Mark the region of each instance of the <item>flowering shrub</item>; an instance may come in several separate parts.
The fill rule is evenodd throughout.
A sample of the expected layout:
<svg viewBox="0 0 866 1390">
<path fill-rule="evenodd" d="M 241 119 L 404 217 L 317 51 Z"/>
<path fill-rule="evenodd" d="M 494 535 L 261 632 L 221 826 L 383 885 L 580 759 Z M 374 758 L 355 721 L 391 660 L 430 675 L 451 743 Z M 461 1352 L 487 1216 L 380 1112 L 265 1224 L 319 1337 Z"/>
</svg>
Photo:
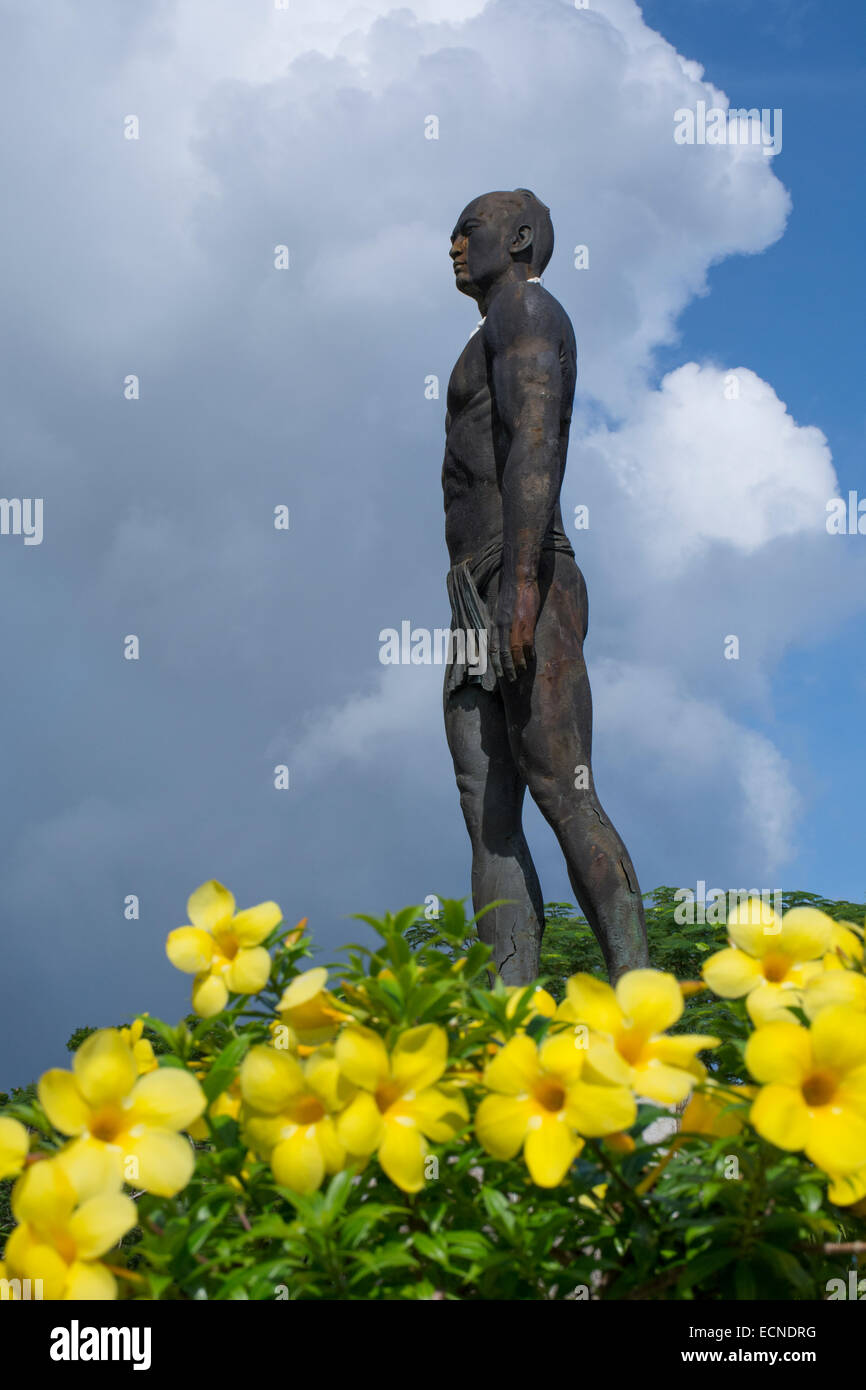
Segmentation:
<svg viewBox="0 0 866 1390">
<path fill-rule="evenodd" d="M 191 974 L 194 1015 L 174 1028 L 149 1016 L 84 1037 L 68 1070 L 49 1069 L 30 1098 L 15 1097 L 0 1116 L 0 1178 L 14 1178 L 2 1296 L 25 1297 L 25 1280 L 50 1299 L 566 1299 L 820 1297 L 863 1243 L 866 1206 L 866 984 L 861 927 L 799 904 L 777 919 L 756 899 L 736 908 L 724 928 L 729 944 L 704 956 L 703 979 L 680 982 L 668 970 L 633 970 L 612 987 L 585 968 L 551 984 L 510 988 L 489 979 L 489 955 L 459 902 L 446 901 L 434 923 L 419 923 L 417 908 L 367 921 L 381 940 L 377 947 L 352 946 L 340 971 L 304 967 L 311 948 L 304 921 L 287 933 L 274 902 L 238 911 L 229 890 L 212 880 L 189 898 L 189 924 L 169 933 L 166 950 L 172 965 Z"/>
</svg>

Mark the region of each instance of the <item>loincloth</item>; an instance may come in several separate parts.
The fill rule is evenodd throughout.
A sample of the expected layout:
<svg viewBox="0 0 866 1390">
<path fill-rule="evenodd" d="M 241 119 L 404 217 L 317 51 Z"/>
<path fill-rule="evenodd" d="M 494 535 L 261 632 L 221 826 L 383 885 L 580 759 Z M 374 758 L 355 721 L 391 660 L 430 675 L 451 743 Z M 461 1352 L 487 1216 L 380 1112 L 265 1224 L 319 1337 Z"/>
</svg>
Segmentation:
<svg viewBox="0 0 866 1390">
<path fill-rule="evenodd" d="M 484 690 L 495 690 L 498 680 L 491 655 L 498 649 L 494 623 L 484 598 L 491 581 L 501 568 L 503 557 L 503 541 L 499 537 L 474 556 L 453 566 L 445 579 L 452 615 L 451 632 L 463 634 L 463 653 L 456 642 L 452 648 L 457 654 L 446 667 L 444 690 L 445 700 L 464 684 L 479 684 Z M 542 543 L 542 551 L 554 551 L 567 554 L 574 558 L 574 552 L 565 534 L 557 528 L 547 534 Z M 476 651 L 480 648 L 487 660 L 478 660 L 474 666 L 468 658 L 466 634 L 480 634 L 481 640 L 474 643 Z"/>
</svg>

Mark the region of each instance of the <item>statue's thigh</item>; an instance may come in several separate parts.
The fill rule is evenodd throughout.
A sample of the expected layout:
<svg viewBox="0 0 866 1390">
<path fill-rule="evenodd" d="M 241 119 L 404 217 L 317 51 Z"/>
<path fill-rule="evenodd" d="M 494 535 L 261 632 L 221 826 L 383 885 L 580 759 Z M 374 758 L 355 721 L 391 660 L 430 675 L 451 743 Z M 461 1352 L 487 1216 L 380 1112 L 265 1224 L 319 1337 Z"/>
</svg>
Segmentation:
<svg viewBox="0 0 866 1390">
<path fill-rule="evenodd" d="M 557 569 L 544 600 L 535 635 L 535 662 L 533 668 L 512 685 L 501 682 L 508 715 L 509 736 L 514 755 L 532 793 L 534 780 L 538 777 L 572 787 L 578 766 L 590 766 L 592 734 L 592 699 L 583 651 L 583 638 L 586 628 L 585 584 L 578 568 L 571 562 Z"/>
<path fill-rule="evenodd" d="M 445 707 L 445 728 L 464 811 L 469 821 L 489 821 L 492 816 L 508 821 L 519 812 L 525 788 L 512 753 L 503 701 L 499 690 L 487 691 L 476 684 L 462 686 L 448 698 Z"/>
</svg>

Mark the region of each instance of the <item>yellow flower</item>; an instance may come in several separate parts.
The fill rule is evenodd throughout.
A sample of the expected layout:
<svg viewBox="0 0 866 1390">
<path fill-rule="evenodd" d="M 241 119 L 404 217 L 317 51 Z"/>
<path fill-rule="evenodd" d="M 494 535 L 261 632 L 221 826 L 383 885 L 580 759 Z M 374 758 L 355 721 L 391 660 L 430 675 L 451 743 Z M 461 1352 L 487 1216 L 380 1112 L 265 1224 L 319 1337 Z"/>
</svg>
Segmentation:
<svg viewBox="0 0 866 1390">
<path fill-rule="evenodd" d="M 604 1146 L 612 1152 L 623 1155 L 629 1155 L 636 1151 L 636 1145 L 632 1135 L 621 1131 L 612 1133 L 604 1137 L 603 1142 Z"/>
<path fill-rule="evenodd" d="M 305 1050 L 333 1039 L 339 1026 L 349 1016 L 338 1008 L 332 995 L 326 990 L 327 970 L 322 967 L 316 967 L 300 974 L 291 981 L 276 1007 L 281 1022 L 272 1027 L 278 1037 L 280 1028 L 288 1030 L 286 1041 L 290 1049 L 300 1048 Z"/>
<path fill-rule="evenodd" d="M 191 1177 L 195 1158 L 189 1142 L 178 1131 L 187 1129 L 204 1110 L 206 1098 L 195 1078 L 186 1070 L 165 1066 L 140 1077 L 134 1054 L 116 1030 L 106 1029 L 91 1035 L 75 1053 L 72 1072 L 61 1069 L 49 1069 L 38 1083 L 38 1098 L 50 1122 L 65 1135 L 90 1137 L 108 1147 L 118 1172 L 133 1184 L 157 1195 L 172 1196 L 184 1187 Z"/>
<path fill-rule="evenodd" d="M 703 981 L 693 980 L 679 981 L 679 986 L 684 999 L 693 997 L 702 992 L 706 991 L 707 986 Z"/>
<path fill-rule="evenodd" d="M 591 1036 L 608 1038 L 620 1062 L 626 1064 L 625 1079 L 637 1094 L 661 1104 L 675 1104 L 685 1099 L 695 1083 L 694 1064 L 700 1050 L 718 1045 L 718 1039 L 708 1035 L 666 1035 L 664 1031 L 678 1021 L 683 1011 L 682 992 L 673 975 L 649 969 L 640 969 L 625 973 L 614 988 L 590 974 L 578 974 L 569 979 L 566 986 L 566 998 L 557 1010 L 557 1019 L 587 1026 Z"/>
<path fill-rule="evenodd" d="M 452 1138 L 469 1118 L 465 1099 L 455 1088 L 439 1083 L 447 1066 L 447 1036 L 441 1027 L 426 1024 L 408 1030 L 400 1036 L 390 1054 L 379 1034 L 359 1025 L 349 1025 L 339 1034 L 335 1048 L 336 1061 L 343 1076 L 359 1089 L 355 1097 L 337 1118 L 337 1133 L 349 1154 L 364 1158 L 376 1153 L 387 1176 L 405 1192 L 418 1192 L 425 1180 L 426 1138 L 440 1143 Z"/>
<path fill-rule="evenodd" d="M 584 1193 L 578 1197 L 578 1205 L 583 1206 L 594 1211 L 600 1211 L 608 1189 L 607 1183 L 594 1186 L 589 1193 Z"/>
<path fill-rule="evenodd" d="M 12 1118 L 0 1117 L 0 1179 L 17 1176 L 23 1168 L 29 1148 L 29 1135 L 24 1125 Z"/>
<path fill-rule="evenodd" d="M 844 1004 L 861 1009 L 866 1009 L 866 975 L 838 966 L 838 957 L 836 964 L 829 964 L 830 957 L 824 957 L 825 968 L 809 980 L 801 994 L 801 1007 L 810 1020 L 814 1019 L 822 1009 L 836 1005 Z"/>
<path fill-rule="evenodd" d="M 149 1040 L 143 1036 L 144 1022 L 143 1018 L 136 1018 L 129 1027 L 120 1029 L 120 1033 L 123 1040 L 131 1049 L 135 1058 L 138 1071 L 140 1075 L 156 1070 L 159 1064 Z"/>
<path fill-rule="evenodd" d="M 355 1093 L 341 1076 L 331 1048 L 322 1048 L 303 1065 L 295 1058 L 264 1044 L 251 1048 L 240 1068 L 240 1089 L 243 1100 L 243 1128 L 246 1141 L 258 1153 L 269 1160 L 276 1182 L 297 1192 L 309 1193 L 318 1189 L 326 1173 L 337 1173 L 345 1162 L 345 1148 L 339 1139 L 333 1116 Z"/>
<path fill-rule="evenodd" d="M 295 928 L 286 935 L 284 943 L 286 948 L 290 949 L 296 945 L 302 939 L 307 925 L 308 920 L 305 916 L 297 923 Z"/>
<path fill-rule="evenodd" d="M 512 1159 L 521 1149 L 531 1177 L 541 1187 L 554 1187 L 561 1181 L 583 1146 L 582 1136 L 602 1136 L 626 1130 L 636 1119 L 636 1105 L 628 1086 L 628 1068 L 603 1044 L 581 1048 L 570 1032 L 548 1037 L 539 1048 L 527 1034 L 518 1034 L 507 1043 L 485 1069 L 484 1083 L 491 1093 L 482 1098 L 475 1117 L 475 1131 L 483 1148 L 495 1158 Z"/>
<path fill-rule="evenodd" d="M 241 1102 L 239 1079 L 235 1078 L 226 1089 L 219 1094 L 207 1108 L 207 1114 L 213 1119 L 224 1117 L 236 1120 L 240 1118 Z M 187 1129 L 189 1136 L 198 1141 L 205 1141 L 209 1139 L 210 1132 L 204 1116 L 200 1116 Z"/>
<path fill-rule="evenodd" d="M 757 1029 L 747 1043 L 745 1057 L 750 1073 L 762 1086 L 751 1107 L 751 1123 L 763 1137 L 788 1151 L 803 1150 L 815 1164 L 835 1176 L 843 1176 L 866 1163 L 866 1014 L 843 1004 L 822 1010 L 808 1029 L 794 1022 L 775 1021 Z"/>
<path fill-rule="evenodd" d="M 118 1295 L 114 1275 L 101 1262 L 101 1257 L 137 1224 L 135 1203 L 120 1192 L 120 1180 L 113 1165 L 99 1156 L 87 1142 L 63 1151 L 57 1158 L 42 1160 L 32 1165 L 14 1186 L 11 1203 L 18 1224 L 8 1239 L 5 1253 L 6 1277 L 16 1278 L 42 1282 L 42 1297 L 47 1300 L 112 1300 Z"/>
<path fill-rule="evenodd" d="M 862 967 L 864 957 L 863 930 L 850 921 L 838 922 L 834 921 L 832 927 L 829 952 L 824 958 L 825 969 L 849 969 L 856 964 Z"/>
<path fill-rule="evenodd" d="M 708 1079 L 701 1088 L 694 1091 L 680 1119 L 680 1130 L 682 1134 L 699 1134 L 715 1137 L 728 1137 L 739 1133 L 743 1126 L 743 1115 L 735 1103 L 738 1097 L 751 1097 L 755 1089 L 743 1086 L 723 1086 Z"/>
<path fill-rule="evenodd" d="M 506 992 L 509 997 L 506 1006 L 506 1014 L 507 1018 L 513 1018 L 526 993 L 531 995 L 530 1007 L 524 1018 L 524 1024 L 537 1017 L 554 1018 L 557 1006 L 555 1000 L 542 986 L 535 986 L 514 986 L 506 987 Z"/>
<path fill-rule="evenodd" d="M 277 903 L 268 901 L 236 913 L 234 896 L 222 885 L 212 879 L 200 886 L 187 901 L 191 925 L 178 928 L 169 933 L 166 944 L 166 953 L 171 963 L 181 970 L 195 975 L 192 992 L 193 1009 L 201 1017 L 211 1017 L 225 1008 L 229 994 L 254 994 L 263 989 L 269 978 L 272 962 L 268 951 L 260 944 L 283 918 Z"/>
<path fill-rule="evenodd" d="M 852 1172 L 842 1176 L 829 1173 L 831 1181 L 828 1191 L 830 1201 L 839 1206 L 852 1206 L 863 1201 L 866 1196 L 866 1164 Z M 866 1214 L 862 1209 L 860 1215 Z"/>
<path fill-rule="evenodd" d="M 790 1018 L 786 1005 L 801 1005 L 803 988 L 823 969 L 821 959 L 830 949 L 834 923 L 826 914 L 810 907 L 793 907 L 780 919 L 762 899 L 752 898 L 732 913 L 727 922 L 728 935 L 732 945 L 712 955 L 704 964 L 703 975 L 712 990 L 724 999 L 746 996 L 746 1006 L 753 1023 L 760 1025 L 774 1019 L 785 1020 Z"/>
</svg>

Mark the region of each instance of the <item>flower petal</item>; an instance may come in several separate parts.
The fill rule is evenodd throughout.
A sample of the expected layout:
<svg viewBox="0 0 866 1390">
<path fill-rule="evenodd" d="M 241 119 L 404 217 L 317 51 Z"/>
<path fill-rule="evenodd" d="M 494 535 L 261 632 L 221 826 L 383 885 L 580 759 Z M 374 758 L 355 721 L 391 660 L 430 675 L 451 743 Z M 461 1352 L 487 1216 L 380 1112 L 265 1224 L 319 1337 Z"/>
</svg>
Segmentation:
<svg viewBox="0 0 866 1390">
<path fill-rule="evenodd" d="M 37 1289 L 36 1280 L 41 1280 L 43 1300 L 56 1301 L 63 1297 L 68 1278 L 68 1265 L 53 1247 L 35 1237 L 30 1227 L 21 1224 L 12 1231 L 6 1244 L 5 1257 L 10 1276 L 25 1279 L 30 1279 Z"/>
<path fill-rule="evenodd" d="M 165 949 L 169 961 L 178 969 L 186 973 L 196 974 L 207 970 L 212 960 L 215 946 L 212 936 L 201 928 L 186 926 L 171 931 L 167 937 Z"/>
<path fill-rule="evenodd" d="M 336 1041 L 336 1057 L 341 1070 L 353 1083 L 372 1092 L 389 1073 L 388 1055 L 384 1043 L 377 1033 L 360 1025 L 350 1025 L 342 1031 Z"/>
<path fill-rule="evenodd" d="M 850 965 L 862 961 L 864 956 L 863 929 L 850 922 L 841 922 L 833 921 L 830 950 L 825 960 L 825 967 L 830 968 L 850 968 Z"/>
<path fill-rule="evenodd" d="M 90 1117 L 90 1108 L 81 1093 L 72 1072 L 54 1067 L 42 1075 L 37 1087 L 38 1098 L 51 1124 L 62 1133 L 69 1135 L 79 1134 L 88 1128 Z"/>
<path fill-rule="evenodd" d="M 328 1110 L 336 1111 L 343 1107 L 354 1096 L 355 1086 L 341 1073 L 334 1046 L 324 1046 L 319 1048 L 307 1059 L 304 1070 L 307 1085 L 321 1100 Z"/>
<path fill-rule="evenodd" d="M 866 1064 L 866 1014 L 850 1006 L 840 1005 L 820 1011 L 811 1026 L 812 1047 L 816 1065 L 827 1066 L 842 1074 L 856 1069 Z"/>
<path fill-rule="evenodd" d="M 200 1084 L 190 1072 L 173 1067 L 161 1067 L 140 1078 L 133 1089 L 131 1097 L 131 1109 L 135 1123 L 144 1123 L 148 1126 L 173 1130 L 185 1130 L 205 1111 L 206 1099 Z"/>
<path fill-rule="evenodd" d="M 772 1022 L 798 1021 L 789 1010 L 802 1006 L 802 991 L 773 982 L 764 982 L 752 991 L 746 999 L 747 1012 L 756 1028 Z"/>
<path fill-rule="evenodd" d="M 697 1079 L 692 1073 L 650 1057 L 647 1061 L 633 1068 L 633 1076 L 632 1085 L 637 1096 L 665 1105 L 677 1104 L 686 1099 Z"/>
<path fill-rule="evenodd" d="M 296 976 L 286 988 L 277 1006 L 277 1011 L 281 1012 L 293 1009 L 310 1001 L 326 987 L 328 971 L 323 967 L 315 967 Z"/>
<path fill-rule="evenodd" d="M 618 1086 L 590 1085 L 578 1080 L 567 1088 L 565 1110 L 568 1122 L 574 1130 L 588 1137 L 597 1137 L 629 1129 L 636 1119 L 637 1107 L 630 1089 Z"/>
<path fill-rule="evenodd" d="M 622 1024 L 622 1013 L 614 991 L 609 984 L 587 973 L 578 973 L 566 981 L 566 999 L 568 1020 L 577 1023 L 583 1023 L 595 1031 L 606 1034 L 614 1034 Z"/>
<path fill-rule="evenodd" d="M 763 979 L 759 960 L 738 948 L 725 948 L 711 955 L 704 963 L 702 971 L 703 978 L 715 994 L 723 998 L 738 998 L 746 994 Z"/>
<path fill-rule="evenodd" d="M 236 914 L 232 922 L 232 929 L 241 947 L 253 947 L 264 941 L 271 931 L 282 921 L 283 915 L 277 903 L 272 901 L 267 901 L 241 911 Z"/>
<path fill-rule="evenodd" d="M 263 1113 L 273 1115 L 281 1112 L 291 1098 L 305 1089 L 304 1074 L 299 1062 L 287 1053 L 262 1044 L 251 1048 L 243 1060 L 239 1075 L 241 1093 L 246 1104 Z"/>
<path fill-rule="evenodd" d="M 441 1027 L 434 1025 L 422 1025 L 406 1031 L 400 1035 L 391 1053 L 391 1076 L 405 1090 L 421 1090 L 433 1085 L 441 1076 L 447 1064 L 448 1044 L 447 1035 Z"/>
<path fill-rule="evenodd" d="M 669 1065 L 689 1070 L 698 1052 L 718 1046 L 721 1040 L 710 1035 L 688 1034 L 679 1034 L 651 1039 L 644 1052 Z"/>
<path fill-rule="evenodd" d="M 201 1018 L 213 1017 L 224 1008 L 228 1000 L 228 988 L 222 976 L 205 972 L 196 976 L 193 983 L 191 999 L 194 1011 Z"/>
<path fill-rule="evenodd" d="M 346 1164 L 347 1154 L 344 1146 L 340 1141 L 335 1122 L 331 1116 L 326 1115 L 316 1124 L 316 1136 L 325 1165 L 326 1173 L 333 1174 L 339 1172 Z"/>
<path fill-rule="evenodd" d="M 782 921 L 767 900 L 760 897 L 751 897 L 744 903 L 739 902 L 727 918 L 726 928 L 728 936 L 735 946 L 759 961 L 769 950 L 777 950 Z"/>
<path fill-rule="evenodd" d="M 582 1142 L 575 1138 L 566 1120 L 535 1115 L 524 1146 L 524 1156 L 531 1178 L 538 1186 L 549 1188 L 557 1186 L 562 1180 L 582 1147 Z"/>
<path fill-rule="evenodd" d="M 467 1123 L 469 1116 L 466 1100 L 462 1092 L 455 1086 L 435 1086 L 423 1090 L 410 1102 L 403 1101 L 403 1106 L 426 1136 L 436 1142 L 444 1143 L 451 1139 Z"/>
<path fill-rule="evenodd" d="M 104 1265 L 98 1262 L 75 1261 L 69 1268 L 63 1297 L 63 1301 L 111 1301 L 117 1298 L 118 1288 L 116 1279 Z"/>
<path fill-rule="evenodd" d="M 0 1117 L 0 1179 L 16 1176 L 22 1170 L 29 1148 L 29 1137 L 26 1128 L 17 1120 L 7 1117 Z"/>
<path fill-rule="evenodd" d="M 803 1148 L 809 1135 L 810 1127 L 809 1113 L 800 1090 L 792 1086 L 773 1083 L 763 1087 L 753 1102 L 750 1112 L 751 1123 L 761 1136 L 784 1150 L 795 1151 Z M 770 1024 L 767 1028 L 789 1028 L 788 1024 Z"/>
<path fill-rule="evenodd" d="M 672 974 L 650 969 L 639 969 L 628 972 L 619 978 L 615 989 L 616 999 L 625 1017 L 635 1029 L 649 1033 L 663 1032 L 680 1018 L 684 1007 L 682 993 L 676 979 Z"/>
<path fill-rule="evenodd" d="M 79 1204 L 97 1196 L 120 1191 L 123 1179 L 121 1164 L 116 1148 L 96 1139 L 87 1138 L 75 1140 L 65 1146 L 53 1160 L 64 1173 L 72 1185 Z"/>
<path fill-rule="evenodd" d="M 61 1166 L 48 1159 L 29 1166 L 12 1190 L 11 1202 L 12 1212 L 19 1223 L 28 1223 L 39 1231 L 63 1230 L 76 1204 L 76 1192 Z"/>
<path fill-rule="evenodd" d="M 833 937 L 835 924 L 829 916 L 814 908 L 802 906 L 792 908 L 782 917 L 781 930 L 777 938 L 777 948 L 792 957 L 794 961 L 801 962 L 816 959 L 829 951 Z"/>
<path fill-rule="evenodd" d="M 395 1120 L 385 1125 L 385 1133 L 378 1152 L 379 1161 L 387 1176 L 404 1192 L 420 1192 L 425 1180 L 424 1163 L 428 1148 L 418 1127 Z"/>
<path fill-rule="evenodd" d="M 813 1021 L 824 1008 L 842 1004 L 848 1005 L 862 1010 L 866 1008 L 866 976 L 852 970 L 841 968 L 829 967 L 811 981 L 803 993 L 802 1006 L 807 1016 Z"/>
<path fill-rule="evenodd" d="M 497 1159 L 511 1159 L 518 1153 L 527 1135 L 529 1122 L 534 1112 L 533 1103 L 528 1097 L 521 1099 L 505 1094 L 488 1094 L 481 1100 L 475 1115 L 475 1133 L 484 1150 Z"/>
<path fill-rule="evenodd" d="M 354 1155 L 369 1155 L 376 1151 L 384 1135 L 384 1126 L 381 1115 L 374 1099 L 368 1092 L 360 1091 L 348 1107 L 337 1116 L 336 1123 L 338 1137 L 347 1150 Z"/>
<path fill-rule="evenodd" d="M 485 1067 L 484 1082 L 489 1089 L 505 1094 L 518 1095 L 530 1089 L 540 1072 L 536 1043 L 526 1034 L 518 1034 L 507 1042 Z"/>
<path fill-rule="evenodd" d="M 190 923 L 209 932 L 228 925 L 235 911 L 235 900 L 232 894 L 221 884 L 214 879 L 202 884 L 188 899 L 187 909 Z"/>
<path fill-rule="evenodd" d="M 585 1052 L 585 1060 L 581 1079 L 593 1084 L 616 1085 L 630 1085 L 632 1071 L 631 1066 L 613 1044 L 606 1037 L 590 1034 Z"/>
<path fill-rule="evenodd" d="M 135 1177 L 127 1179 L 155 1195 L 171 1197 L 184 1188 L 192 1176 L 195 1160 L 193 1148 L 188 1140 L 178 1133 L 154 1128 L 145 1128 L 142 1133 L 134 1135 L 127 1133 L 123 1138 L 125 1172 L 129 1171 L 128 1158 L 136 1159 Z"/>
<path fill-rule="evenodd" d="M 80 1090 L 86 1101 L 93 1107 L 109 1104 L 120 1104 L 130 1092 L 138 1076 L 138 1071 L 131 1048 L 124 1042 L 119 1032 L 113 1029 L 104 1029 L 93 1034 L 78 1048 L 73 1061 L 73 1071 Z"/>
<path fill-rule="evenodd" d="M 808 1030 L 795 1023 L 779 1021 L 770 1023 L 757 1029 L 748 1040 L 745 1052 L 745 1062 L 752 1076 L 758 1081 L 768 1083 L 778 1083 L 788 1086 L 798 1087 L 810 1069 L 812 1062 L 812 1048 Z"/>
<path fill-rule="evenodd" d="M 78 1259 L 90 1260 L 100 1257 L 119 1242 L 125 1234 L 136 1226 L 138 1218 L 135 1203 L 127 1196 L 121 1193 L 95 1196 L 81 1204 L 72 1216 L 68 1224 L 68 1232 L 75 1245 Z"/>
<path fill-rule="evenodd" d="M 695 1133 L 719 1137 L 731 1136 L 740 1132 L 743 1126 L 743 1116 L 737 1104 L 737 1095 L 735 1091 L 709 1084 L 703 1089 L 693 1093 L 681 1117 L 680 1129 L 683 1134 Z M 741 1087 L 739 1091 L 744 1092 L 745 1088 Z"/>
<path fill-rule="evenodd" d="M 838 1176 L 860 1168 L 866 1163 L 866 1115 L 845 1106 L 828 1105 L 812 1110 L 812 1121 L 808 1138 L 804 1146 L 806 1154 L 817 1166 Z"/>
<path fill-rule="evenodd" d="M 267 1115 L 244 1108 L 242 1119 L 243 1133 L 246 1144 L 260 1156 L 267 1158 L 278 1143 L 287 1136 L 292 1126 L 284 1113 Z"/>
<path fill-rule="evenodd" d="M 280 1142 L 271 1153 L 271 1166 L 276 1182 L 280 1185 L 302 1194 L 308 1194 L 318 1190 L 325 1174 L 324 1158 L 315 1135 L 315 1126 L 309 1126 L 302 1129 L 298 1128 L 291 1137 Z"/>
<path fill-rule="evenodd" d="M 543 1070 L 565 1083 L 576 1080 L 582 1073 L 588 1050 L 579 1046 L 583 1036 L 570 1029 L 566 1032 L 549 1035 L 540 1046 L 538 1052 L 538 1062 Z"/>
<path fill-rule="evenodd" d="M 866 1197 L 866 1164 L 864 1166 L 848 1174 L 842 1175 L 830 1174 L 831 1184 L 828 1190 L 828 1194 L 830 1201 L 837 1205 L 849 1205 L 859 1201 Z"/>
<path fill-rule="evenodd" d="M 241 994 L 255 994 L 264 988 L 268 981 L 272 965 L 272 959 L 267 949 L 262 946 L 255 946 L 249 949 L 241 948 L 230 965 L 225 975 L 225 979 L 230 992 Z"/>
</svg>

